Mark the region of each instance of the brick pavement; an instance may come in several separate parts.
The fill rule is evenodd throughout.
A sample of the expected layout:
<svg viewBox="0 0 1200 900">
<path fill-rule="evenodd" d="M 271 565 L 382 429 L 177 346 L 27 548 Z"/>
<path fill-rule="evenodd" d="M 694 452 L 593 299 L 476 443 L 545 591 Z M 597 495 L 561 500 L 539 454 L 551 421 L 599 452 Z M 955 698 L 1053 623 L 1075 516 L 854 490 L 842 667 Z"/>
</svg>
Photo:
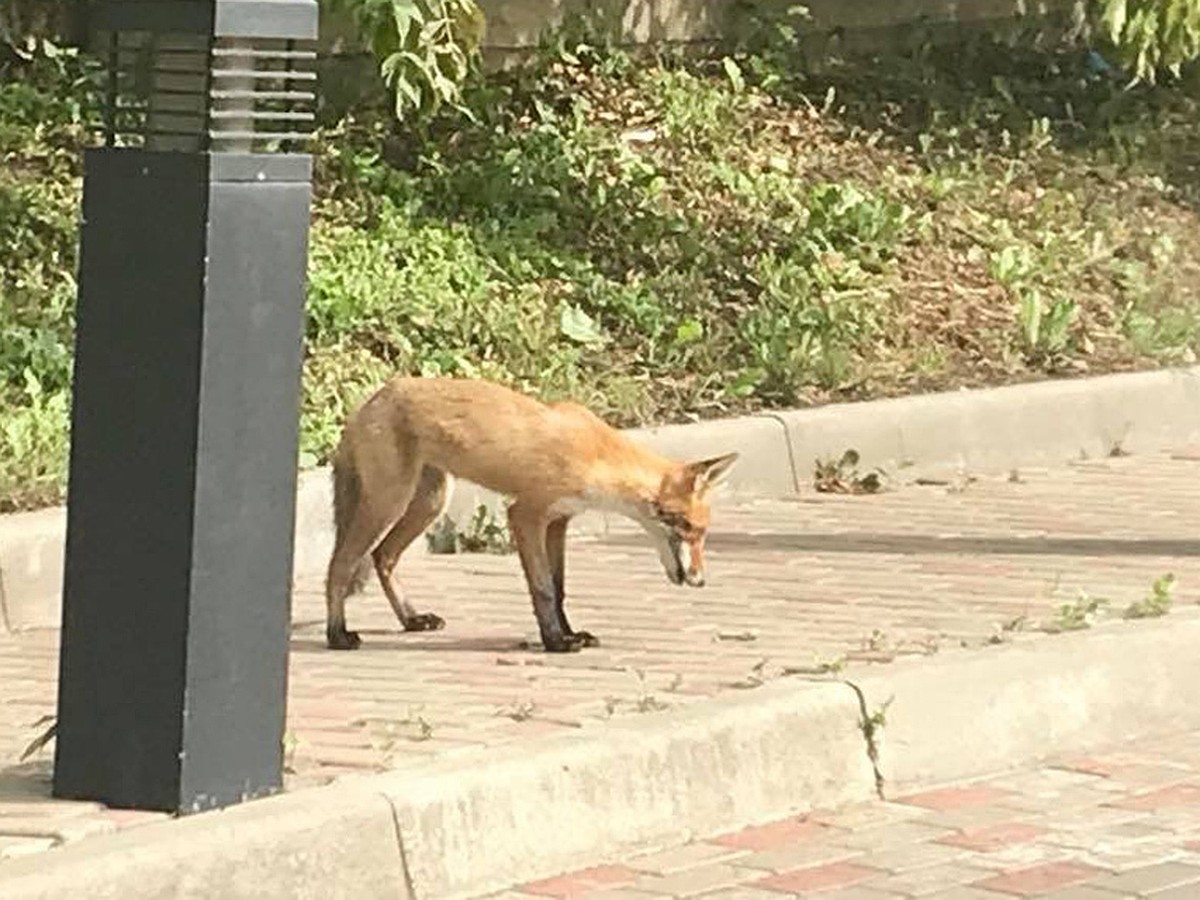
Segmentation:
<svg viewBox="0 0 1200 900">
<path fill-rule="evenodd" d="M 680 896 L 715 900 L 779 900 L 784 897 L 816 897 L 825 900 L 1009 900 L 1028 896 L 1053 900 L 1113 900 L 1136 897 L 1176 900 L 1200 898 L 1200 732 L 1115 747 L 1083 758 L 1065 758 L 999 777 L 772 823 L 527 884 L 491 896 L 490 900 L 664 900 Z"/>
<path fill-rule="evenodd" d="M 401 566 L 401 576 L 419 610 L 436 610 L 449 621 L 446 631 L 424 635 L 400 635 L 378 589 L 350 601 L 350 622 L 366 640 L 358 653 L 330 653 L 323 649 L 323 607 L 318 580 L 301 581 L 295 593 L 287 745 L 290 789 L 383 768 L 402 769 L 435 757 L 493 752 L 508 742 L 571 730 L 601 728 L 614 716 L 639 715 L 844 661 L 854 666 L 963 646 L 985 648 L 1005 623 L 1026 622 L 1017 640 L 1053 640 L 1032 630 L 1080 592 L 1111 599 L 1114 609 L 1144 596 L 1152 580 L 1169 570 L 1179 577 L 1176 603 L 1193 603 L 1200 595 L 1200 451 L 1106 459 L 953 485 L 903 486 L 879 496 L 843 497 L 807 493 L 800 499 L 725 503 L 716 513 L 710 553 L 710 586 L 700 590 L 669 586 L 652 551 L 624 525 L 601 537 L 575 540 L 568 548 L 568 609 L 573 623 L 602 637 L 603 647 L 572 656 L 549 656 L 527 648 L 536 630 L 515 557 L 415 555 Z M 47 630 L 0 637 L 0 859 L 150 818 L 48 800 L 49 753 L 17 766 L 15 758 L 36 732 L 31 723 L 53 710 L 57 634 Z"/>
</svg>

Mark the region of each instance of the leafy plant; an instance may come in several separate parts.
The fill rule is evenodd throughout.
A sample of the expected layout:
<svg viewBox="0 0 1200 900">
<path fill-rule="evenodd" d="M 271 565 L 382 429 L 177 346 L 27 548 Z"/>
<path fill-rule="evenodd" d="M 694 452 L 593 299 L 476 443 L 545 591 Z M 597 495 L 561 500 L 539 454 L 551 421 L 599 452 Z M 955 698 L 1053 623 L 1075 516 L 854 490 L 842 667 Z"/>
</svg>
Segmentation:
<svg viewBox="0 0 1200 900">
<path fill-rule="evenodd" d="M 1049 626 L 1049 630 L 1056 631 L 1072 631 L 1090 628 L 1097 618 L 1100 612 L 1108 603 L 1107 599 L 1092 597 L 1081 590 L 1077 598 L 1074 602 L 1062 604 L 1059 608 L 1056 618 Z"/>
<path fill-rule="evenodd" d="M 499 521 L 488 506 L 479 504 L 465 530 L 460 530 L 452 518 L 443 515 L 427 533 L 426 539 L 431 552 L 437 554 L 472 553 L 509 554 L 516 551 L 507 525 Z"/>
<path fill-rule="evenodd" d="M 462 112 L 467 112 L 461 101 L 463 84 L 471 72 L 485 33 L 485 17 L 476 0 L 326 0 L 332 8 L 348 10 L 379 61 L 381 74 L 393 97 L 396 117 L 403 120 L 412 115 L 430 115 L 446 104 Z"/>
<path fill-rule="evenodd" d="M 1128 619 L 1156 618 L 1166 615 L 1170 610 L 1173 604 L 1173 596 L 1176 583 L 1174 574 L 1168 573 L 1156 579 L 1153 583 L 1149 594 L 1142 600 L 1133 602 L 1125 609 L 1124 616 Z"/>
<path fill-rule="evenodd" d="M 1071 328 L 1078 316 L 1078 304 L 1070 299 L 1056 298 L 1047 303 L 1037 288 L 1029 288 L 1019 292 L 1020 301 L 1018 315 L 1025 352 L 1034 360 L 1053 360 L 1067 349 L 1071 335 Z"/>
<path fill-rule="evenodd" d="M 1178 76 L 1183 65 L 1200 55 L 1200 0 L 1095 0 L 1102 31 L 1118 50 L 1120 60 L 1136 78 L 1152 82 L 1162 70 Z"/>
<path fill-rule="evenodd" d="M 840 459 L 820 459 L 816 461 L 814 472 L 814 486 L 817 491 L 823 493 L 850 494 L 875 494 L 883 489 L 883 474 L 880 469 L 864 475 L 859 473 L 857 467 L 861 457 L 855 449 L 847 449 Z"/>
<path fill-rule="evenodd" d="M 575 399 L 618 425 L 642 425 L 1017 380 L 1060 371 L 1115 371 L 1194 361 L 1200 345 L 1199 104 L 1185 80 L 1123 86 L 1079 45 L 974 32 L 962 42 L 915 41 L 880 58 L 805 59 L 797 40 L 804 20 L 794 17 L 780 29 L 764 20 L 760 36 L 712 53 L 663 53 L 642 61 L 596 35 L 557 33 L 525 66 L 462 79 L 455 103 L 433 100 L 428 74 L 404 70 L 423 95 L 399 122 L 371 98 L 318 132 L 315 168 L 300 465 L 327 463 L 349 411 L 394 373 L 492 378 L 550 399 Z M 81 54 L 44 47 L 0 69 L 0 501 L 6 510 L 60 501 L 65 486 L 82 147 L 93 115 L 88 67 Z M 372 10 L 400 44 L 396 6 L 376 0 L 341 0 L 345 9 Z M 433 27 L 433 43 L 463 36 Z M 463 71 L 448 60 L 445 78 Z"/>
</svg>

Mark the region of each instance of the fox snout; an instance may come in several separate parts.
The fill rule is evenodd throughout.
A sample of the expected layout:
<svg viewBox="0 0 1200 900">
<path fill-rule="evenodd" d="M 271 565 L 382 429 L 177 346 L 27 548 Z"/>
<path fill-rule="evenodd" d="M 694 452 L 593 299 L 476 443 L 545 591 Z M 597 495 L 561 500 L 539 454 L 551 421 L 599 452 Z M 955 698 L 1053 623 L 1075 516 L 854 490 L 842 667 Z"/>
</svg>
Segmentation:
<svg viewBox="0 0 1200 900">
<path fill-rule="evenodd" d="M 706 583 L 701 546 L 673 537 L 670 540 L 671 560 L 674 564 L 667 568 L 668 577 L 676 586 L 685 584 L 692 587 L 702 587 Z"/>
</svg>

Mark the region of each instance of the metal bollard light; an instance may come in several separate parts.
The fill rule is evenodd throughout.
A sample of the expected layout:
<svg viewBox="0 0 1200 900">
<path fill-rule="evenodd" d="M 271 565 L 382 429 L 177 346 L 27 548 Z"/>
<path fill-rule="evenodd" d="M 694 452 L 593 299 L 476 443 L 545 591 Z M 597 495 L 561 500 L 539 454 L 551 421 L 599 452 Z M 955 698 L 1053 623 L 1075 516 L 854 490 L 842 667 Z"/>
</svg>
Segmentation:
<svg viewBox="0 0 1200 900">
<path fill-rule="evenodd" d="M 314 49 L 318 20 L 316 0 L 109 0 L 91 4 L 87 30 L 107 68 L 101 146 L 86 150 L 85 163 L 54 795 L 131 808 L 189 813 L 276 792 L 281 788 L 311 166 L 306 150 L 315 104 Z"/>
</svg>

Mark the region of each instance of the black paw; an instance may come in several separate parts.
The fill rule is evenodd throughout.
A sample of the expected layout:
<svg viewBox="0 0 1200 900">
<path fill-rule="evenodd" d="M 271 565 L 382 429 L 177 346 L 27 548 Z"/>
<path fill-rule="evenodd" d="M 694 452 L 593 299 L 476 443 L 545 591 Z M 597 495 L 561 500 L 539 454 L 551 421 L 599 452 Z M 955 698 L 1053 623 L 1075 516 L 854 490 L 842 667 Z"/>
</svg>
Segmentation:
<svg viewBox="0 0 1200 900">
<path fill-rule="evenodd" d="M 585 647 L 598 646 L 598 640 L 586 632 L 579 632 L 550 640 L 543 638 L 543 645 L 546 652 L 551 653 L 573 653 L 578 652 Z"/>
<path fill-rule="evenodd" d="M 329 649 L 338 650 L 353 650 L 358 648 L 361 644 L 361 638 L 357 632 L 348 631 L 344 627 L 340 628 L 327 628 L 327 645 Z"/>
<path fill-rule="evenodd" d="M 410 620 L 404 623 L 404 630 L 410 632 L 422 632 L 442 630 L 445 626 L 445 620 L 433 613 L 423 613 L 412 617 Z"/>
</svg>

